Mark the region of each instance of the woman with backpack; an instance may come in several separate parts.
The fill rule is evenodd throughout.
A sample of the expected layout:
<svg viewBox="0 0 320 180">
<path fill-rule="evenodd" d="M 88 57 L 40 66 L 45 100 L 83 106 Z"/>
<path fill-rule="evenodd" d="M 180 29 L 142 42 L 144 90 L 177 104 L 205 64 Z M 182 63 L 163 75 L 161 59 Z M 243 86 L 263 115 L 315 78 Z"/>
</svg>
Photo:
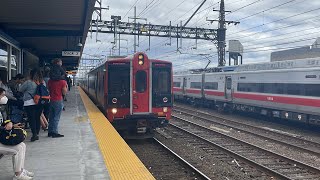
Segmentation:
<svg viewBox="0 0 320 180">
<path fill-rule="evenodd" d="M 23 83 L 19 88 L 19 91 L 23 93 L 24 94 L 23 98 L 24 104 L 24 108 L 27 114 L 28 119 L 32 133 L 31 142 L 33 142 L 37 140 L 39 140 L 40 124 L 40 117 L 43 110 L 43 105 L 40 104 L 36 104 L 34 100 L 34 96 L 36 95 L 37 86 L 42 83 L 44 82 L 42 74 L 40 70 L 38 69 L 34 69 L 30 71 L 30 75 L 28 80 Z"/>
</svg>

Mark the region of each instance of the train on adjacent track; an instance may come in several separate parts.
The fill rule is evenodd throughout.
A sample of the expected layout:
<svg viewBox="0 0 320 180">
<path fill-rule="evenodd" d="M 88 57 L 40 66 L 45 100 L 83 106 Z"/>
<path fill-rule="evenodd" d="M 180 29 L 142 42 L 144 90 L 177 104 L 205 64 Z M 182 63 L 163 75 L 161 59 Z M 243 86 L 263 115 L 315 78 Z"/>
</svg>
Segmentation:
<svg viewBox="0 0 320 180">
<path fill-rule="evenodd" d="M 82 89 L 84 90 L 103 112 L 115 128 L 123 135 L 128 137 L 152 135 L 155 128 L 162 127 L 168 124 L 171 117 L 171 112 L 173 104 L 172 77 L 172 63 L 167 61 L 150 59 L 145 53 L 137 53 L 132 56 L 125 57 L 111 58 L 104 63 L 89 72 L 84 79 L 80 81 Z"/>
<path fill-rule="evenodd" d="M 320 59 L 305 59 L 303 60 L 293 60 L 265 63 L 251 64 L 236 66 L 233 71 L 223 72 L 215 72 L 211 73 L 205 72 L 193 74 L 187 73 L 178 74 L 173 76 L 173 84 L 174 98 L 178 100 L 184 100 L 194 104 L 213 105 L 219 109 L 251 112 L 278 118 L 299 121 L 314 126 L 320 126 Z"/>
</svg>

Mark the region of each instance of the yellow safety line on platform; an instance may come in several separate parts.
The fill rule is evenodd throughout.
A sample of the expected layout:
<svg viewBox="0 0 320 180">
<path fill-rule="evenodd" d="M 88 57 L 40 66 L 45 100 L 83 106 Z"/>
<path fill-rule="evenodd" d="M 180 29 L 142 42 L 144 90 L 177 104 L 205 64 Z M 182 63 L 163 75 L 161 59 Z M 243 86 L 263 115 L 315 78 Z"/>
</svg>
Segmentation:
<svg viewBox="0 0 320 180">
<path fill-rule="evenodd" d="M 104 160 L 110 176 L 112 180 L 132 180 L 138 179 L 140 180 L 155 179 L 139 159 L 127 144 L 116 131 L 111 124 L 103 114 L 88 97 L 79 86 L 79 92 L 86 109 L 98 143 L 101 152 L 104 158 Z"/>
</svg>

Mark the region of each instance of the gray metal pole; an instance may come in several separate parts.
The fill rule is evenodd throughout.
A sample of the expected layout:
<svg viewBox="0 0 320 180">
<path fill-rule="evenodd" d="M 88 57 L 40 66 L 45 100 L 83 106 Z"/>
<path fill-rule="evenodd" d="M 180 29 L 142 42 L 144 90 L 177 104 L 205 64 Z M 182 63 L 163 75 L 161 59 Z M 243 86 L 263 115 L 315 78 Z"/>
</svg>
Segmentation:
<svg viewBox="0 0 320 180">
<path fill-rule="evenodd" d="M 136 5 L 134 8 L 134 33 L 136 33 Z M 136 35 L 134 35 L 134 53 L 136 53 Z"/>
</svg>

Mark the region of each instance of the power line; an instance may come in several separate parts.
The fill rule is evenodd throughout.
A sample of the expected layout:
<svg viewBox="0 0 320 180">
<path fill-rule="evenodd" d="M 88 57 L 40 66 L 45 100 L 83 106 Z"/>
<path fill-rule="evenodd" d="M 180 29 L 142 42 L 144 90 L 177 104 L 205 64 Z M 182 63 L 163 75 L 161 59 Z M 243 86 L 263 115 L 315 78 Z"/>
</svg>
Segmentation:
<svg viewBox="0 0 320 180">
<path fill-rule="evenodd" d="M 148 14 L 150 11 L 156 7 L 157 7 L 164 1 L 158 1 L 156 2 L 149 8 L 143 13 L 142 12 L 141 16 L 144 15 L 144 16 Z M 157 3 L 158 3 L 158 4 L 157 5 Z"/>
<path fill-rule="evenodd" d="M 320 8 L 315 8 L 317 9 L 314 9 L 307 11 L 294 15 L 289 16 L 284 18 L 273 21 L 257 26 L 253 27 L 243 30 L 233 33 L 230 35 L 245 31 L 252 29 L 256 29 L 255 28 L 263 26 L 269 24 L 281 21 L 294 17 L 302 15 L 308 13 L 315 11 L 320 10 Z"/>
<path fill-rule="evenodd" d="M 255 1 L 246 5 L 232 11 L 226 14 L 227 15 L 231 14 L 232 13 L 236 12 L 240 10 L 248 7 L 261 1 L 264 1 L 262 0 L 259 0 Z"/>
<path fill-rule="evenodd" d="M 186 15 L 192 10 L 201 4 L 203 2 L 200 2 L 198 3 L 194 6 L 181 16 L 174 21 L 173 22 L 174 25 L 175 23 L 176 22 L 180 19 Z"/>
<path fill-rule="evenodd" d="M 236 39 L 242 38 L 249 37 L 254 35 L 263 33 L 276 31 L 278 30 L 282 30 L 288 28 L 294 27 L 296 26 L 303 25 L 305 24 L 303 20 L 302 22 L 295 24 L 281 27 L 269 30 L 265 30 L 265 31 L 258 32 L 251 34 L 243 36 L 232 37 L 232 36 L 228 38 L 238 38 Z M 314 29 L 320 28 L 318 27 L 312 27 L 312 28 L 297 30 L 299 31 L 290 32 L 292 33 L 304 31 Z M 274 36 L 270 36 L 263 38 L 257 38 L 259 39 L 263 39 L 271 37 L 276 37 L 286 35 L 291 33 L 286 32 L 285 34 L 282 34 Z M 319 17 L 320 17 L 320 15 L 310 18 L 313 19 Z"/>
<path fill-rule="evenodd" d="M 301 35 L 291 36 L 283 38 L 278 39 L 274 39 L 270 41 L 266 41 L 268 42 L 272 42 L 281 40 L 290 39 L 296 37 L 302 37 L 308 35 L 320 33 L 318 32 L 313 32 L 311 33 L 304 33 L 304 34 L 303 36 Z M 295 33 L 300 31 L 295 31 L 295 32 L 283 34 L 282 35 L 270 36 L 274 38 L 275 37 L 282 36 Z M 259 38 L 256 40 L 267 39 L 265 38 L 269 38 L 271 37 L 266 37 L 264 38 Z M 243 44 L 247 42 L 251 42 L 249 41 L 243 41 L 245 42 L 240 42 Z M 313 29 L 319 29 L 317 28 L 310 28 Z M 302 30 L 305 31 L 307 30 Z M 264 43 L 266 43 L 265 41 Z"/>
<path fill-rule="evenodd" d="M 156 0 L 152 0 L 139 14 L 137 15 L 140 16 L 148 7 L 149 9 L 149 6 Z M 159 0 L 157 0 L 157 1 L 158 1 Z"/>
<path fill-rule="evenodd" d="M 123 17 L 124 20 L 128 14 L 137 3 L 137 2 L 141 0 L 136 0 L 135 2 L 126 13 Z"/>
<path fill-rule="evenodd" d="M 279 5 L 275 6 L 272 7 L 259 12 L 245 17 L 243 18 L 238 19 L 237 21 L 239 21 L 252 17 L 262 13 L 264 13 L 270 10 L 280 7 L 293 2 L 297 0 L 291 0 L 289 1 L 288 1 Z"/>
</svg>

